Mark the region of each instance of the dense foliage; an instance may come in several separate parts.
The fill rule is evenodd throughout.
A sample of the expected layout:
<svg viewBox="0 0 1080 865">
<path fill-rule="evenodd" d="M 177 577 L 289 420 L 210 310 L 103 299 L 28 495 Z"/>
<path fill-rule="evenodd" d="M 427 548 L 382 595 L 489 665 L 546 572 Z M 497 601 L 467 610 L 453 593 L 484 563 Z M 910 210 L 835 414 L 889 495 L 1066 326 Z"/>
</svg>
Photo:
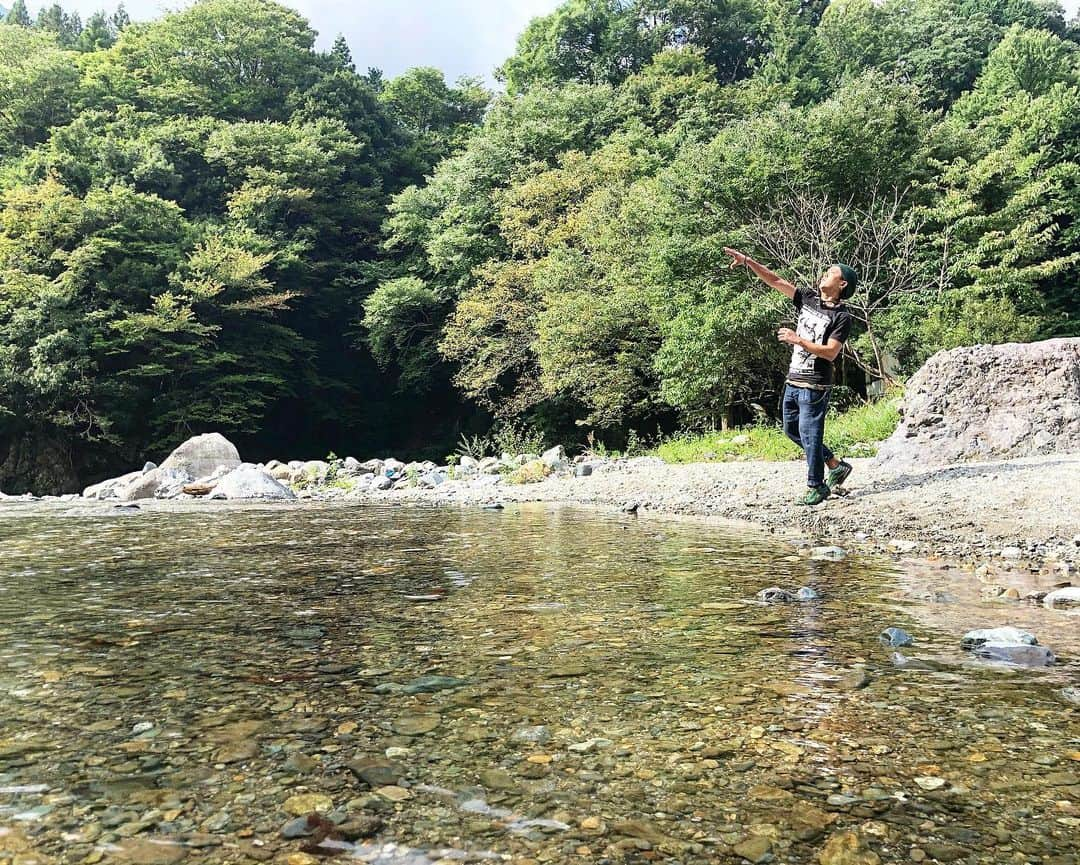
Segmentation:
<svg viewBox="0 0 1080 865">
<path fill-rule="evenodd" d="M 319 456 L 327 452 L 445 452 L 465 424 L 526 423 L 565 440 L 594 430 L 617 439 L 632 428 L 706 426 L 774 410 L 786 354 L 770 334 L 792 315 L 783 298 L 728 267 L 721 247 L 737 245 L 794 279 L 811 280 L 824 262 L 843 257 L 868 274 L 855 301 L 861 323 L 841 376 L 846 387 L 862 392 L 870 378 L 903 376 L 940 347 L 1080 333 L 1080 29 L 1047 0 L 572 0 L 529 26 L 500 72 L 507 92 L 493 100 L 476 80 L 448 84 L 439 71 L 421 67 L 387 82 L 377 70 L 359 73 L 343 39 L 322 53 L 302 16 L 266 0 L 205 0 L 151 24 L 131 24 L 122 10 L 82 22 L 53 5 L 34 17 L 16 0 L 0 33 L 0 487 L 59 488 L 158 455 L 191 433 L 214 428 L 236 436 L 250 456 Z"/>
</svg>

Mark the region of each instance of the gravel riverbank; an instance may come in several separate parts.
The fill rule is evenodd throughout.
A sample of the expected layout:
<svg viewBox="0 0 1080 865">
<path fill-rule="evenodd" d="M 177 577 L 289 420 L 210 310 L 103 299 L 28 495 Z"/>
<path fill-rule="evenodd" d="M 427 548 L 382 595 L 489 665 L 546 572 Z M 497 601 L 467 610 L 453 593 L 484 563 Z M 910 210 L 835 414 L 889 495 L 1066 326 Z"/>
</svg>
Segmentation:
<svg viewBox="0 0 1080 865">
<path fill-rule="evenodd" d="M 804 488 L 805 463 L 736 462 L 671 465 L 649 458 L 617 462 L 587 477 L 553 476 L 532 484 L 492 484 L 481 481 L 447 482 L 432 489 L 408 488 L 364 495 L 371 500 L 407 500 L 443 504 L 485 504 L 497 502 L 538 501 L 618 508 L 636 504 L 639 518 L 654 513 L 691 515 L 749 522 L 777 531 L 802 534 L 820 542 L 839 543 L 922 557 L 940 557 L 967 563 L 1023 571 L 1036 570 L 1067 581 L 1080 563 L 1080 454 L 972 463 L 907 474 L 881 470 L 869 459 L 851 460 L 856 469 L 847 485 L 848 492 L 812 509 L 795 503 Z"/>
</svg>

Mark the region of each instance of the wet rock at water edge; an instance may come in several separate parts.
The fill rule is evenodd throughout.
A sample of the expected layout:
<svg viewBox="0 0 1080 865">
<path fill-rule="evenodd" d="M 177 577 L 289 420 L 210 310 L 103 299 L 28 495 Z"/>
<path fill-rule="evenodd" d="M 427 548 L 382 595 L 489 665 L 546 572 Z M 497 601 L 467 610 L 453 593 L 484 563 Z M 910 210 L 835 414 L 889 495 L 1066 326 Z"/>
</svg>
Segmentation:
<svg viewBox="0 0 1080 865">
<path fill-rule="evenodd" d="M 883 630 L 879 636 L 879 640 L 884 646 L 895 648 L 912 645 L 914 641 L 910 634 L 898 627 L 890 627 Z"/>
<path fill-rule="evenodd" d="M 1038 645 L 1038 641 L 1033 634 L 1011 626 L 995 628 L 971 630 L 962 637 L 961 644 L 962 648 L 970 650 L 989 642 L 999 646 L 1010 645 L 1016 646 L 1029 645 Z"/>
<path fill-rule="evenodd" d="M 1074 586 L 1069 586 L 1056 589 L 1048 593 L 1043 599 L 1043 604 L 1046 608 L 1059 610 L 1080 609 L 1080 587 Z"/>
<path fill-rule="evenodd" d="M 986 642 L 974 648 L 973 652 L 976 656 L 987 660 L 1019 666 L 1030 667 L 1052 666 L 1056 660 L 1053 652 L 1046 647 L 1035 645 L 1018 645 L 1011 643 Z"/>
<path fill-rule="evenodd" d="M 793 603 L 797 600 L 796 595 L 782 588 L 774 586 L 762 590 L 757 593 L 756 598 L 760 601 L 771 604 L 778 604 Z"/>
<path fill-rule="evenodd" d="M 819 546 L 811 549 L 810 554 L 811 559 L 829 561 L 840 561 L 846 559 L 848 553 L 843 549 L 836 546 Z"/>
</svg>

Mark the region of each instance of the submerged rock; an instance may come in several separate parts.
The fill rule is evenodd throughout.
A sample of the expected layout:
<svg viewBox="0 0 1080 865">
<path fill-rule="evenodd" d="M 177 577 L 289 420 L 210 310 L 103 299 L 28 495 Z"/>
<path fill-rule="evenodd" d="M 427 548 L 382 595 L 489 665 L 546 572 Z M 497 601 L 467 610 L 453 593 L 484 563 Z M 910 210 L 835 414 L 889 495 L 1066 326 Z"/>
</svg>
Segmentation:
<svg viewBox="0 0 1080 865">
<path fill-rule="evenodd" d="M 756 598 L 765 603 L 792 603 L 797 600 L 796 596 L 792 593 L 782 588 L 774 586 L 762 590 L 757 593 Z"/>
<path fill-rule="evenodd" d="M 895 648 L 911 645 L 914 641 L 910 634 L 898 627 L 890 627 L 883 630 L 879 636 L 879 641 L 884 645 Z"/>
<path fill-rule="evenodd" d="M 847 557 L 847 552 L 842 548 L 835 546 L 819 546 L 811 549 L 810 553 L 810 557 L 815 560 L 840 561 Z"/>
<path fill-rule="evenodd" d="M 1052 651 L 1044 646 L 1009 643 L 986 642 L 974 648 L 974 655 L 989 660 L 1021 666 L 1037 667 L 1054 665 L 1056 659 Z"/>
<path fill-rule="evenodd" d="M 821 599 L 821 594 L 811 587 L 805 586 L 798 589 L 796 593 L 796 598 L 800 601 L 808 601 Z"/>
</svg>

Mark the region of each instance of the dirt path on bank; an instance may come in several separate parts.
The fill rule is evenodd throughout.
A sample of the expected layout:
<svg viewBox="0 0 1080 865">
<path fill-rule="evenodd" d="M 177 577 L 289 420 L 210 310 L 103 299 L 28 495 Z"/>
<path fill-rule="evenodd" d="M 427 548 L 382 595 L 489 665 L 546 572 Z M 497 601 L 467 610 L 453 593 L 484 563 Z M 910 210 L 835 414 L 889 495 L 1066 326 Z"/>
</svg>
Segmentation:
<svg viewBox="0 0 1080 865">
<path fill-rule="evenodd" d="M 995 562 L 1023 570 L 1036 565 L 1047 575 L 1073 576 L 1080 561 L 1080 454 L 967 464 L 902 475 L 881 472 L 870 460 L 851 460 L 856 469 L 847 485 L 849 494 L 832 498 L 813 509 L 795 503 L 805 488 L 805 463 L 748 462 L 669 465 L 648 458 L 610 464 L 588 477 L 553 477 L 527 486 L 453 481 L 431 490 L 409 489 L 370 495 L 373 500 L 408 500 L 447 504 L 535 501 L 615 507 L 637 502 L 639 517 L 654 513 L 683 514 L 745 521 L 779 531 L 802 534 L 820 543 L 842 543 L 901 552 L 915 556 L 936 556 L 977 564 Z"/>
</svg>

